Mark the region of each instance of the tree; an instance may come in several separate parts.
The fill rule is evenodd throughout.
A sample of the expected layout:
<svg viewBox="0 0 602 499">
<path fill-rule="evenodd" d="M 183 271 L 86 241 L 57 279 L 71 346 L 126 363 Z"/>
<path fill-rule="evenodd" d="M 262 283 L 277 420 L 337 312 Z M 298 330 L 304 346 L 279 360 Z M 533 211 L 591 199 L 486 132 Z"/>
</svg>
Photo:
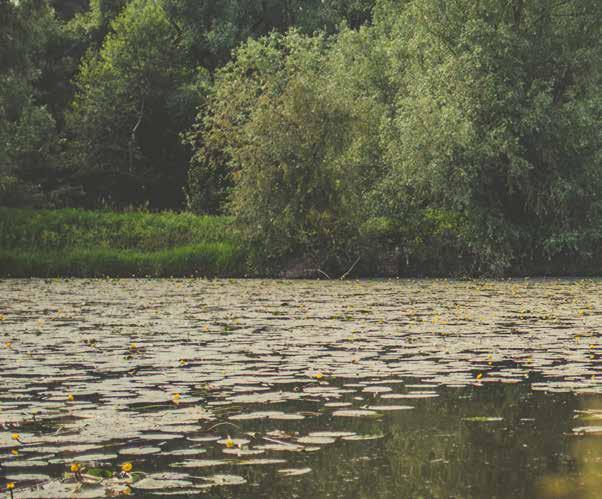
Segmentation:
<svg viewBox="0 0 602 499">
<path fill-rule="evenodd" d="M 391 76 L 397 87 L 395 115 L 383 136 L 386 161 L 391 167 L 385 197 L 400 199 L 397 205 L 411 205 L 419 209 L 436 208 L 459 215 L 465 222 L 460 235 L 474 257 L 475 269 L 501 272 L 515 263 L 591 251 L 599 234 L 601 181 L 600 168 L 602 102 L 600 88 L 602 14 L 596 1 L 564 2 L 524 1 L 415 0 L 406 2 L 383 2 L 377 22 L 386 24 L 397 60 L 392 63 L 398 72 Z"/>
<path fill-rule="evenodd" d="M 41 72 L 36 60 L 47 38 L 48 33 L 47 24 L 52 22 L 52 13 L 44 2 L 22 1 L 18 5 L 6 0 L 0 0 L 0 23 L 3 27 L 0 37 L 0 199 L 0 205 L 26 205 L 40 202 L 40 187 L 45 186 L 50 192 L 52 185 L 52 176 L 55 172 L 54 155 L 57 144 L 57 138 L 54 119 L 42 103 L 37 86 Z"/>
<path fill-rule="evenodd" d="M 272 31 L 283 33 L 293 27 L 306 34 L 310 35 L 317 31 L 334 33 L 340 23 L 346 23 L 355 28 L 370 22 L 374 0 L 222 0 L 218 2 L 211 0 L 166 0 L 164 3 L 166 11 L 182 37 L 183 46 L 187 47 L 193 65 L 200 65 L 212 71 L 228 62 L 234 49 L 251 38 L 256 38 L 267 35 Z"/>
<path fill-rule="evenodd" d="M 183 65 L 179 44 L 179 33 L 169 19 L 161 3 L 150 0 L 133 0 L 112 24 L 113 33 L 108 34 L 99 54 L 90 53 L 82 64 L 77 80 L 77 92 L 69 117 L 69 130 L 73 138 L 72 160 L 78 165 L 78 174 L 92 203 L 108 202 L 118 206 L 147 203 L 156 208 L 177 207 L 182 203 L 182 192 L 187 164 L 187 154 L 179 139 L 179 132 L 189 126 L 199 101 L 205 76 L 205 72 Z"/>
<path fill-rule="evenodd" d="M 235 59 L 218 73 L 214 92 L 210 97 L 207 114 L 200 115 L 201 122 L 190 138 L 198 149 L 191 172 L 190 194 L 197 207 L 220 205 L 205 198 L 218 192 L 221 201 L 228 200 L 229 209 L 236 217 L 242 233 L 261 257 L 261 264 L 303 253 L 313 265 L 341 270 L 348 267 L 360 252 L 360 226 L 367 215 L 363 196 L 379 173 L 374 163 L 373 147 L 377 141 L 378 113 L 373 112 L 379 105 L 370 91 L 370 64 L 368 31 L 360 33 L 344 31 L 335 42 L 322 35 L 310 37 L 292 31 L 285 35 L 273 34 L 258 41 L 250 41 L 236 51 Z M 352 61 L 356 64 L 357 74 L 351 77 L 343 76 Z"/>
</svg>

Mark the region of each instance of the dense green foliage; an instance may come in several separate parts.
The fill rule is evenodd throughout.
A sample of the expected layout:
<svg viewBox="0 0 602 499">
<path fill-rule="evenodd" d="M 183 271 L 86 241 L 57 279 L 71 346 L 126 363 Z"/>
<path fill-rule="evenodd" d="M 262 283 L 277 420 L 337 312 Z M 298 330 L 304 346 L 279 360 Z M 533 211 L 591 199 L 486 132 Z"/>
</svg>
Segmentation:
<svg viewBox="0 0 602 499">
<path fill-rule="evenodd" d="M 266 270 L 291 266 L 345 273 L 359 258 L 364 271 L 499 273 L 554 269 L 564 272 L 595 268 L 602 245 L 602 13 L 596 0 L 565 2 L 509 0 L 223 0 L 71 0 L 65 3 L 46 0 L 0 1 L 0 206 L 187 209 L 199 214 L 231 214 L 241 237 L 248 244 L 251 267 Z"/>
<path fill-rule="evenodd" d="M 112 24 L 113 32 L 107 36 L 98 55 L 90 55 L 83 60 L 77 80 L 77 92 L 68 117 L 68 129 L 73 138 L 71 143 L 72 155 L 71 160 L 76 162 L 77 173 L 92 205 L 104 202 L 120 206 L 131 204 L 139 205 L 147 201 L 156 207 L 167 208 L 180 205 L 181 191 L 185 176 L 186 157 L 178 135 L 189 124 L 200 99 L 198 95 L 202 87 L 192 83 L 203 80 L 203 73 L 186 66 L 181 59 L 181 52 L 172 40 L 178 35 L 162 8 L 157 4 L 143 0 L 134 0 Z"/>
<path fill-rule="evenodd" d="M 569 3 L 455 0 L 451 1 L 417 0 L 378 3 L 373 26 L 352 31 L 343 30 L 334 37 L 302 36 L 295 32 L 247 43 L 218 74 L 213 93 L 192 137 L 198 145 L 190 174 L 193 206 L 215 207 L 211 193 L 229 201 L 228 206 L 264 258 L 311 253 L 317 246 L 324 254 L 315 261 L 353 261 L 353 251 L 364 253 L 364 240 L 387 239 L 407 269 L 427 257 L 434 247 L 450 270 L 499 273 L 532 268 L 547 263 L 585 262 L 599 256 L 602 222 L 600 210 L 602 133 L 600 11 L 596 1 Z"/>
<path fill-rule="evenodd" d="M 154 214 L 141 212 L 119 213 L 73 209 L 51 210 L 37 210 L 0 208 L 0 275 L 9 276 L 132 276 L 242 275 L 245 271 L 241 244 L 228 217 L 202 217 L 191 214 L 162 213 Z"/>
<path fill-rule="evenodd" d="M 598 197 L 602 192 L 600 169 L 602 100 L 600 91 L 601 75 L 600 11 L 598 2 L 498 1 L 473 2 L 458 0 L 445 2 L 445 8 L 433 1 L 408 2 L 404 15 L 391 27 L 392 39 L 399 48 L 401 68 L 395 80 L 395 111 L 387 132 L 384 155 L 391 168 L 384 198 L 436 207 L 461 216 L 464 245 L 480 260 L 478 270 L 502 271 L 516 262 L 538 261 L 545 258 L 583 256 L 598 246 L 602 219 Z M 395 217 L 397 208 L 386 214 Z"/>
</svg>

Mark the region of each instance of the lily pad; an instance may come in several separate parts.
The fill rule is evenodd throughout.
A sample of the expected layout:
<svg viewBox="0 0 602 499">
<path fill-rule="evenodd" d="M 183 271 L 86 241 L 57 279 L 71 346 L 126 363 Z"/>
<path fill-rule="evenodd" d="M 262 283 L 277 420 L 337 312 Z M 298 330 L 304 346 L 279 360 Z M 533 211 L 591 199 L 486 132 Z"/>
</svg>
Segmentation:
<svg viewBox="0 0 602 499">
<path fill-rule="evenodd" d="M 376 411 L 371 410 L 359 409 L 354 410 L 341 410 L 333 412 L 332 416 L 339 417 L 350 417 L 354 418 L 359 417 L 375 417 L 379 415 Z"/>
</svg>

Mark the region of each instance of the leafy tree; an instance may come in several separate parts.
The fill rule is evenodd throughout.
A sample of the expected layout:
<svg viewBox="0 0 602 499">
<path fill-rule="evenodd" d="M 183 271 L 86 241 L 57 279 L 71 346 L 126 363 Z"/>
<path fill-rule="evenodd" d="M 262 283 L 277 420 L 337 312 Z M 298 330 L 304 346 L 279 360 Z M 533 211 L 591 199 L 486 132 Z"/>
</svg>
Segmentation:
<svg viewBox="0 0 602 499">
<path fill-rule="evenodd" d="M 86 9 L 83 10 L 77 9 L 76 15 L 69 18 L 68 27 L 81 46 L 95 50 L 99 49 L 108 33 L 112 31 L 111 23 L 121 14 L 129 0 L 90 0 Z"/>
<path fill-rule="evenodd" d="M 36 60 L 46 41 L 48 32 L 46 24 L 52 21 L 52 13 L 43 2 L 23 1 L 18 4 L 3 0 L 0 3 L 0 23 L 3 27 L 0 38 L 0 204 L 9 205 L 31 204 L 39 201 L 39 189 L 41 185 L 50 190 L 52 186 L 52 176 L 55 172 L 53 162 L 57 141 L 54 119 L 40 100 L 40 93 L 36 88 L 41 72 L 36 64 Z"/>
<path fill-rule="evenodd" d="M 213 0 L 165 0 L 165 9 L 182 37 L 183 45 L 187 47 L 193 64 L 202 66 L 212 71 L 229 61 L 232 50 L 251 37 L 255 38 L 266 35 L 272 31 L 284 32 L 293 27 L 309 35 L 317 31 L 333 33 L 341 22 L 356 28 L 370 21 L 374 0 L 224 0 L 217 2 Z"/>
<path fill-rule="evenodd" d="M 69 129 L 73 137 L 72 161 L 80 165 L 78 174 L 91 201 L 97 203 L 103 201 L 117 205 L 149 203 L 155 207 L 174 207 L 180 205 L 186 168 L 187 156 L 178 135 L 192 120 L 206 73 L 183 66 L 178 43 L 178 34 L 160 3 L 152 0 L 133 0 L 113 23 L 113 33 L 108 34 L 99 55 L 89 54 L 83 63 L 77 79 L 78 91 L 69 116 Z"/>
<path fill-rule="evenodd" d="M 391 76 L 397 87 L 395 116 L 382 136 L 391 173 L 384 184 L 383 196 L 402 206 L 437 208 L 458 214 L 465 222 L 460 234 L 468 251 L 475 256 L 475 269 L 500 272 L 517 262 L 589 251 L 599 233 L 601 180 L 600 169 L 601 134 L 600 61 L 602 14 L 596 1 L 573 2 L 522 1 L 418 0 L 382 3 L 377 22 L 385 24 L 397 59 L 390 64 L 398 71 Z"/>
<path fill-rule="evenodd" d="M 342 32 L 338 42 L 330 42 L 323 36 L 307 37 L 293 30 L 286 35 L 274 34 L 258 41 L 250 41 L 237 50 L 235 60 L 218 73 L 215 90 L 209 101 L 209 112 L 190 139 L 201 144 L 191 172 L 191 197 L 200 196 L 197 207 L 207 202 L 206 197 L 216 193 L 229 199 L 229 208 L 237 218 L 241 230 L 265 261 L 303 253 L 319 267 L 342 269 L 353 261 L 360 251 L 359 227 L 366 214 L 362 196 L 379 170 L 374 164 L 373 148 L 379 137 L 371 132 L 378 129 L 372 118 L 379 115 L 369 112 L 378 104 L 367 90 L 372 59 L 367 54 L 370 48 L 368 33 Z M 359 72 L 353 77 L 343 77 L 351 62 L 355 62 Z"/>
<path fill-rule="evenodd" d="M 58 17 L 64 20 L 68 20 L 72 18 L 76 15 L 85 12 L 89 7 L 89 0 L 49 0 L 49 3 L 55 11 Z"/>
</svg>

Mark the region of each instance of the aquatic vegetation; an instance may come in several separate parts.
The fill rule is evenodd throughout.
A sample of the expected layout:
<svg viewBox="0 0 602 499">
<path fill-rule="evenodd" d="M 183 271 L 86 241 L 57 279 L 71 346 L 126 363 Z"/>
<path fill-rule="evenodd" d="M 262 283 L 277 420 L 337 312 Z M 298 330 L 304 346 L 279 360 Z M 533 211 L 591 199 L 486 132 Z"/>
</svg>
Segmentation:
<svg viewBox="0 0 602 499">
<path fill-rule="evenodd" d="M 237 498 L 261 489 L 280 497 L 309 490 L 315 497 L 328 494 L 331 480 L 350 492 L 346 476 L 388 476 L 388 484 L 378 482 L 364 494 L 391 497 L 435 496 L 442 490 L 463 497 L 471 495 L 464 486 L 469 482 L 478 490 L 479 476 L 463 466 L 486 459 L 518 479 L 511 484 L 516 497 L 532 495 L 548 460 L 543 458 L 552 446 L 559 459 L 549 465 L 561 470 L 572 441 L 599 437 L 602 414 L 592 403 L 573 411 L 577 403 L 598 400 L 602 393 L 598 331 L 602 324 L 602 281 L 372 281 L 320 283 L 247 280 L 144 280 L 0 280 L 0 297 L 12 296 L 1 305 L 7 312 L 0 331 L 13 339 L 13 348 L 0 348 L 2 394 L 0 463 L 17 496 L 152 495 L 216 495 L 216 487 L 230 487 Z M 519 471 L 503 455 L 518 452 L 530 467 Z M 456 470 L 466 478 L 449 485 Z M 578 306 L 591 313 L 577 315 Z M 423 486 L 427 474 L 432 488 Z M 231 327 L 223 336 L 223 324 Z"/>
</svg>

